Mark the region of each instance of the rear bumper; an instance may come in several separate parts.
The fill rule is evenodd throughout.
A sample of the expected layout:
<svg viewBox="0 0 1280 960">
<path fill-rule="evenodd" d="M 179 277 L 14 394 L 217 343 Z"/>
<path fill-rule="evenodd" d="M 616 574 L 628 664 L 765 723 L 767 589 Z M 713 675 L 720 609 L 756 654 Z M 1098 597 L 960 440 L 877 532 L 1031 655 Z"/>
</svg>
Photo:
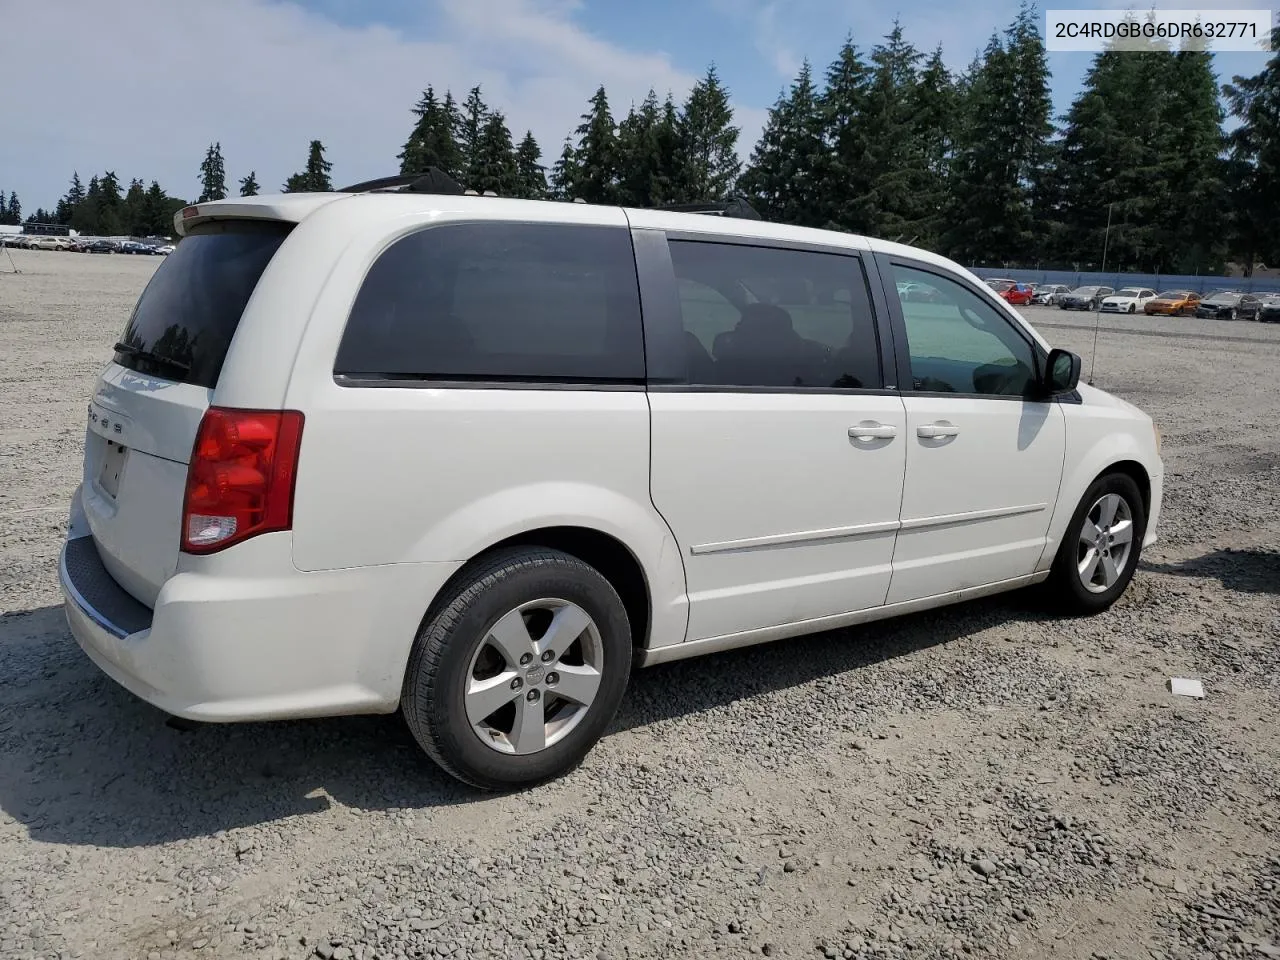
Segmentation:
<svg viewBox="0 0 1280 960">
<path fill-rule="evenodd" d="M 73 523 L 59 563 L 66 618 L 73 636 L 92 662 L 124 688 L 167 713 L 197 721 L 226 722 L 392 712 L 398 705 L 405 665 L 422 617 L 434 594 L 461 564 L 399 564 L 316 573 L 300 573 L 291 563 L 291 534 L 269 534 L 241 544 L 218 557 L 189 558 L 196 569 L 180 570 L 163 585 L 153 611 L 134 600 L 106 573 L 92 538 Z"/>
</svg>

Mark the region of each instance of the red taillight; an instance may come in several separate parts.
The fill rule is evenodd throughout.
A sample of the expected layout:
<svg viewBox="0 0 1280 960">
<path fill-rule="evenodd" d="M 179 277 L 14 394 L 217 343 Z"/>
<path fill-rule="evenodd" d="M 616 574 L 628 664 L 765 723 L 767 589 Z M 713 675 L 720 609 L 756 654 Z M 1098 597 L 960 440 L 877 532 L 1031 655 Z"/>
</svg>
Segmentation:
<svg viewBox="0 0 1280 960">
<path fill-rule="evenodd" d="M 205 412 L 199 427 L 188 469 L 182 516 L 182 551 L 189 553 L 212 553 L 261 533 L 290 529 L 296 471 L 304 419 L 298 411 L 269 411 L 211 407 Z"/>
</svg>

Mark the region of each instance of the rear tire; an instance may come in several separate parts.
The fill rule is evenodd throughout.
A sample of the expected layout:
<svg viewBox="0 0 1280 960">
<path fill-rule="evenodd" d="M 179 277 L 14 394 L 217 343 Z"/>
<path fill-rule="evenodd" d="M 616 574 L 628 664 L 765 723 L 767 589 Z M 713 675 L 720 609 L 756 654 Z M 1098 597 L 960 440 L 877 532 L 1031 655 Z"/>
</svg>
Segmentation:
<svg viewBox="0 0 1280 960">
<path fill-rule="evenodd" d="M 1135 481 L 1126 474 L 1116 472 L 1103 475 L 1092 483 L 1080 501 L 1065 531 L 1044 590 L 1049 602 L 1062 612 L 1079 615 L 1092 615 L 1106 610 L 1122 595 L 1136 571 L 1146 530 L 1146 514 L 1141 494 Z"/>
<path fill-rule="evenodd" d="M 482 559 L 432 611 L 414 643 L 404 680 L 401 708 L 411 732 L 425 752 L 453 777 L 485 790 L 518 789 L 557 777 L 575 768 L 604 733 L 619 708 L 629 679 L 632 657 L 631 631 L 624 605 L 610 582 L 591 566 L 570 555 L 550 549 L 527 547 L 500 550 Z"/>
</svg>

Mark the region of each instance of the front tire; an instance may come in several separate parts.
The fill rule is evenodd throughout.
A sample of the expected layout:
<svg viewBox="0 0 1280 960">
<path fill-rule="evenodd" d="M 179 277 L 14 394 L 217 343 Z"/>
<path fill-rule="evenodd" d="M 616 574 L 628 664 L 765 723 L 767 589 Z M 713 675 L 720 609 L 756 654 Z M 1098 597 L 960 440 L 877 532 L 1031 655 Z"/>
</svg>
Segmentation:
<svg viewBox="0 0 1280 960">
<path fill-rule="evenodd" d="M 629 679 L 632 651 L 630 624 L 623 603 L 608 580 L 588 564 L 563 552 L 536 547 L 499 550 L 481 561 L 432 611 L 415 641 L 404 680 L 401 706 L 410 730 L 425 752 L 453 777 L 485 790 L 515 790 L 560 776 L 577 766 L 607 729 L 621 703 Z"/>
<path fill-rule="evenodd" d="M 1108 473 L 1094 481 L 1083 496 L 1066 529 L 1046 585 L 1050 602 L 1065 613 L 1089 615 L 1109 609 L 1126 589 L 1137 567 L 1146 530 L 1146 515 L 1142 496 L 1135 481 L 1125 473 Z"/>
</svg>

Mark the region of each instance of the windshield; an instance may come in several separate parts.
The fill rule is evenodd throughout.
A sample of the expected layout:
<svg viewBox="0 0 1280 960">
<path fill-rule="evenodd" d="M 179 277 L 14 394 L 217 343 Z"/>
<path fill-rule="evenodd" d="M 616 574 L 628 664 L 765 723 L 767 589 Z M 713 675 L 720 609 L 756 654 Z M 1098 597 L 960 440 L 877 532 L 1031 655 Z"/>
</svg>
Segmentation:
<svg viewBox="0 0 1280 960">
<path fill-rule="evenodd" d="M 234 221 L 198 226 L 161 264 L 139 298 L 117 347 L 115 361 L 128 369 L 213 389 L 243 310 L 266 266 L 294 225 L 286 223 L 259 221 Z"/>
<path fill-rule="evenodd" d="M 1004 292 L 1012 288 L 1013 284 L 1008 281 L 988 280 L 990 281 L 986 281 L 987 285 L 996 292 Z"/>
<path fill-rule="evenodd" d="M 1073 293 L 1078 295 L 1091 296 L 1097 292 L 1099 288 L 1095 286 L 1084 286 L 1076 289 Z"/>
<path fill-rule="evenodd" d="M 1143 295 L 1143 291 L 1138 288 L 1123 288 L 1115 296 L 1120 297 L 1133 298 L 1137 298 Z"/>
<path fill-rule="evenodd" d="M 1189 291 L 1178 291 L 1166 291 L 1158 294 L 1158 299 L 1171 300 L 1181 300 L 1189 298 Z"/>
<path fill-rule="evenodd" d="M 1216 291 L 1204 299 L 1215 302 L 1224 303 L 1228 303 L 1237 302 L 1241 296 L 1238 292 L 1230 291 Z"/>
</svg>

